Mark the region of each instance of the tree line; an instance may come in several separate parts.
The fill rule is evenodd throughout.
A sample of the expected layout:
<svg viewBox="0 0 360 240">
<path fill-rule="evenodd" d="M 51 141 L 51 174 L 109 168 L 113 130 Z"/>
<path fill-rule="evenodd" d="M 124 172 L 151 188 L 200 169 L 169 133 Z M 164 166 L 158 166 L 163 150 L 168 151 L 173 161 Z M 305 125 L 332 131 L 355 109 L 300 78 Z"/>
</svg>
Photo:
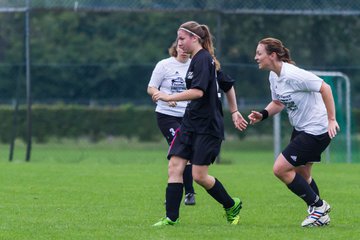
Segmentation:
<svg viewBox="0 0 360 240">
<path fill-rule="evenodd" d="M 154 67 L 159 60 L 168 57 L 167 49 L 175 39 L 178 26 L 185 21 L 194 20 L 209 26 L 215 39 L 216 52 L 224 70 L 237 80 L 236 85 L 239 97 L 246 99 L 262 99 L 270 97 L 266 72 L 259 71 L 254 60 L 255 48 L 260 39 L 270 36 L 281 39 L 290 50 L 292 57 L 296 64 L 306 69 L 340 71 L 348 75 L 352 81 L 352 96 L 355 100 L 360 98 L 360 51 L 358 33 L 360 26 L 359 16 L 326 16 L 223 14 L 215 12 L 86 12 L 60 11 L 34 11 L 30 13 L 31 39 L 31 64 L 32 96 L 35 101 L 54 99 L 72 100 L 87 99 L 101 100 L 124 99 L 131 101 L 147 100 L 146 87 Z M 18 91 L 20 98 L 25 98 L 24 37 L 24 13 L 0 13 L 1 26 L 0 31 L 0 100 L 14 99 Z"/>
</svg>

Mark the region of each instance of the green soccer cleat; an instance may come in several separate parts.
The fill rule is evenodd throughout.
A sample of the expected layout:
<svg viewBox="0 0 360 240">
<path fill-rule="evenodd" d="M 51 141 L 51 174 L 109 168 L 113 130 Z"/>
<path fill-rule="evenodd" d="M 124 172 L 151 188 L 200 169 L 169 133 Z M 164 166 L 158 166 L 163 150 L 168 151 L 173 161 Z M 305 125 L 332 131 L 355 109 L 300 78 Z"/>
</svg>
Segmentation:
<svg viewBox="0 0 360 240">
<path fill-rule="evenodd" d="M 242 207 L 242 203 L 240 199 L 238 198 L 233 198 L 233 199 L 235 203 L 233 207 L 226 209 L 225 209 L 227 221 L 232 225 L 237 225 L 239 223 L 240 215 L 239 217 L 240 210 Z"/>
<path fill-rule="evenodd" d="M 178 219 L 175 221 L 173 221 L 166 217 L 165 217 L 161 219 L 160 220 L 160 221 L 152 225 L 153 226 L 157 227 L 160 226 L 165 226 L 169 225 L 172 226 L 179 223 L 179 219 Z"/>
</svg>

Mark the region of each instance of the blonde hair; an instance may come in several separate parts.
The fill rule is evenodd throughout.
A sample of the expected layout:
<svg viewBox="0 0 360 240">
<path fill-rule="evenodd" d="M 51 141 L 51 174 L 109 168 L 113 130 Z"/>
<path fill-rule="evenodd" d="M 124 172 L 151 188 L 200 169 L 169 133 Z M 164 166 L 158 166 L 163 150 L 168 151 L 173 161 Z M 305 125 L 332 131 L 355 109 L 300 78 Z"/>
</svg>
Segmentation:
<svg viewBox="0 0 360 240">
<path fill-rule="evenodd" d="M 168 50 L 168 52 L 171 57 L 175 57 L 175 59 L 178 55 L 177 48 L 177 41 L 176 41 L 174 42 L 173 42 L 171 46 Z"/>
</svg>

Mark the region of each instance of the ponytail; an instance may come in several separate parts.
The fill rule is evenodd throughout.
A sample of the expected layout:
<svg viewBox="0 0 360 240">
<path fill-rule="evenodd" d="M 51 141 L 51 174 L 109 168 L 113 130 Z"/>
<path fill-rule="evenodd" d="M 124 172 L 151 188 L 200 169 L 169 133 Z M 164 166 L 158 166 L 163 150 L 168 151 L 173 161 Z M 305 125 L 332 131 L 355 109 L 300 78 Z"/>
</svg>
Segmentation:
<svg viewBox="0 0 360 240">
<path fill-rule="evenodd" d="M 219 61 L 217 59 L 215 55 L 215 47 L 214 49 L 212 38 L 213 38 L 208 27 L 205 25 L 200 25 L 200 26 L 203 30 L 205 34 L 203 38 L 202 37 L 200 44 L 201 42 L 202 47 L 208 51 L 210 53 L 214 60 L 215 64 L 216 70 L 220 70 L 221 66 Z"/>
<path fill-rule="evenodd" d="M 293 64 L 295 64 L 295 62 L 291 59 L 290 54 L 290 50 L 288 48 L 284 47 L 283 46 L 283 51 L 281 53 L 277 54 L 279 58 L 281 61 Z"/>
</svg>

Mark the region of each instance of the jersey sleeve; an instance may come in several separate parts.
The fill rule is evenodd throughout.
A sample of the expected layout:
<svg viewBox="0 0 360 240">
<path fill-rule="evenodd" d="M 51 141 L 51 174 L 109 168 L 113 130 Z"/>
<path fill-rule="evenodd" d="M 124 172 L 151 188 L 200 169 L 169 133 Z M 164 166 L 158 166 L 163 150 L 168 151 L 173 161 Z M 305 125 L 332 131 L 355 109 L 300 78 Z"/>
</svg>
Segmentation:
<svg viewBox="0 0 360 240">
<path fill-rule="evenodd" d="M 211 60 L 213 59 L 206 59 L 205 60 L 203 56 L 202 57 L 197 59 L 197 60 L 194 64 L 193 81 L 192 79 L 190 88 L 194 88 L 202 90 L 205 93 L 209 83 L 211 68 Z"/>
<path fill-rule="evenodd" d="M 165 71 L 163 63 L 163 61 L 161 61 L 157 63 L 152 73 L 150 80 L 148 84 L 149 87 L 153 87 L 158 88 L 160 87 L 162 82 L 164 78 Z"/>
<path fill-rule="evenodd" d="M 322 79 L 313 73 L 299 68 L 299 72 L 298 72 L 292 76 L 293 80 L 291 83 L 294 90 L 302 91 L 315 92 L 319 92 L 322 84 L 323 83 L 323 79 Z"/>
<path fill-rule="evenodd" d="M 228 75 L 223 72 L 220 70 L 218 71 L 217 72 L 217 79 L 219 87 L 219 88 L 225 92 L 228 92 L 233 86 L 235 82 L 235 80 Z"/>
</svg>

